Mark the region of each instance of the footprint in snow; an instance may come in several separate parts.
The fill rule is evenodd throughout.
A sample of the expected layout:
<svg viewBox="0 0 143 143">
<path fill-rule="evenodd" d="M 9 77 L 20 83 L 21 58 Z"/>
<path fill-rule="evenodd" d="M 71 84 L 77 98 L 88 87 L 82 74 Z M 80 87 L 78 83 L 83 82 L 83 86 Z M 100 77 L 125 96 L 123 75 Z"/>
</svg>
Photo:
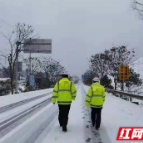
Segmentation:
<svg viewBox="0 0 143 143">
<path fill-rule="evenodd" d="M 91 140 L 91 138 L 88 138 L 86 141 L 86 142 L 90 142 Z"/>
<path fill-rule="evenodd" d="M 96 136 L 94 137 L 99 137 L 101 135 L 97 132 L 92 131 L 94 132 L 92 133 Z"/>
<path fill-rule="evenodd" d="M 89 128 L 89 125 L 87 125 L 86 128 Z"/>
<path fill-rule="evenodd" d="M 58 139 L 58 137 L 55 137 L 55 141 L 59 140 Z"/>
</svg>

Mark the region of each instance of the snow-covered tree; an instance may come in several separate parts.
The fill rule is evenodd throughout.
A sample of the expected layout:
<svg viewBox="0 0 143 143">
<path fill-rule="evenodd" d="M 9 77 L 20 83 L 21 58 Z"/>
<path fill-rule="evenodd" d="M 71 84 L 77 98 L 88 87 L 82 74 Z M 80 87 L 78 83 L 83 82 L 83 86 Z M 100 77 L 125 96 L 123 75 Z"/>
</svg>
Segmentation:
<svg viewBox="0 0 143 143">
<path fill-rule="evenodd" d="M 106 75 L 101 79 L 100 83 L 101 81 L 101 86 L 102 84 L 105 88 L 109 88 L 113 89 L 114 88 L 111 84 L 112 80 Z"/>
<path fill-rule="evenodd" d="M 91 66 L 90 64 L 90 70 L 91 68 L 93 72 L 94 71 L 97 75 L 98 73 L 98 77 L 99 75 L 100 79 L 104 77 L 103 76 L 107 75 L 109 71 L 108 68 L 108 61 L 109 63 L 108 57 L 106 53 L 99 53 L 101 54 L 96 54 L 91 56 L 90 62 Z"/>
<path fill-rule="evenodd" d="M 95 71 L 91 69 L 88 70 L 84 73 L 85 77 L 86 78 L 82 79 L 84 84 L 91 85 L 92 83 L 92 79 L 96 76 L 98 76 L 96 72 L 97 71 Z"/>
<path fill-rule="evenodd" d="M 32 75 L 34 75 L 39 72 L 41 71 L 41 63 L 40 58 L 36 57 L 30 57 L 26 59 L 24 59 L 24 64 L 25 62 L 28 69 L 29 74 L 31 72 Z"/>
<path fill-rule="evenodd" d="M 114 47 L 109 50 L 106 50 L 105 53 L 106 54 L 108 58 L 106 58 L 107 62 L 106 61 L 108 69 L 106 70 L 108 70 L 108 74 L 112 75 L 114 78 L 115 84 L 115 88 L 116 90 L 117 82 L 119 67 L 121 65 L 129 65 L 129 64 L 134 56 L 136 55 L 134 55 L 135 51 L 134 50 L 130 50 L 132 51 L 128 50 L 125 46 L 121 46 L 119 47 Z"/>
<path fill-rule="evenodd" d="M 133 70 L 135 69 L 130 68 L 129 73 L 129 81 L 126 82 L 126 86 L 129 88 L 133 86 L 131 85 L 135 85 L 140 86 L 142 84 L 142 80 L 140 78 L 140 74 L 137 73 Z"/>
<path fill-rule="evenodd" d="M 45 73 L 46 74 L 46 78 L 51 81 L 53 82 L 57 81 L 57 80 L 59 76 L 59 74 L 63 73 L 64 71 L 65 73 L 65 68 L 57 61 L 56 61 L 51 58 L 44 58 L 41 63 L 41 67 Z"/>
<path fill-rule="evenodd" d="M 116 89 L 118 76 L 119 66 L 122 65 L 129 65 L 129 64 L 134 56 L 134 50 L 129 50 L 124 46 L 120 46 L 118 47 L 113 47 L 109 50 L 105 50 L 103 53 L 99 53 L 91 56 L 89 69 L 90 70 L 86 71 L 87 78 L 88 77 L 85 81 L 89 83 L 91 83 L 91 79 L 96 75 L 98 75 L 100 78 L 100 80 L 107 75 L 112 75 L 114 78 L 115 85 L 115 89 Z"/>
</svg>

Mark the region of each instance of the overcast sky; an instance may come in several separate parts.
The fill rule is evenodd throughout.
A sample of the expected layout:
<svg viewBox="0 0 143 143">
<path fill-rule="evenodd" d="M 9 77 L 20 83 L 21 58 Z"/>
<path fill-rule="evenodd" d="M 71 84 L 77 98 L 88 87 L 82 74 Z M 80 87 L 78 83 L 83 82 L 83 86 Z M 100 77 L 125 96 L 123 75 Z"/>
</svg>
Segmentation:
<svg viewBox="0 0 143 143">
<path fill-rule="evenodd" d="M 138 57 L 143 55 L 143 20 L 139 19 L 136 13 L 131 6 L 132 0 L 0 0 L 0 30 L 4 32 L 9 33 L 17 22 L 24 22 L 33 26 L 35 30 L 35 34 L 37 34 L 42 38 L 49 38 L 53 40 L 52 54 L 48 55 L 61 62 L 71 74 L 75 74 L 79 76 L 88 68 L 88 60 L 92 54 L 97 54 L 95 53 L 101 52 L 114 46 L 119 46 L 124 45 L 131 49 L 136 47 L 136 56 Z M 8 45 L 4 38 L 0 34 L 0 50 L 6 52 Z"/>
</svg>

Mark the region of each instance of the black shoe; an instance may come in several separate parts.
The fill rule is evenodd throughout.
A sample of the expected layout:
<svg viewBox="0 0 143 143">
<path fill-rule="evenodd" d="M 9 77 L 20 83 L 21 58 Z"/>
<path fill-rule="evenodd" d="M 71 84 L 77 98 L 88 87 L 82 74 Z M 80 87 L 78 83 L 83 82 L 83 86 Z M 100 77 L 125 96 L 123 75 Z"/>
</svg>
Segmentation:
<svg viewBox="0 0 143 143">
<path fill-rule="evenodd" d="M 63 132 L 67 132 L 67 127 L 63 127 Z"/>
<path fill-rule="evenodd" d="M 95 129 L 98 130 L 100 129 L 96 127 Z"/>
<path fill-rule="evenodd" d="M 62 127 L 62 123 L 59 122 L 60 127 Z"/>
<path fill-rule="evenodd" d="M 92 123 L 93 128 L 95 125 L 95 123 Z"/>
</svg>

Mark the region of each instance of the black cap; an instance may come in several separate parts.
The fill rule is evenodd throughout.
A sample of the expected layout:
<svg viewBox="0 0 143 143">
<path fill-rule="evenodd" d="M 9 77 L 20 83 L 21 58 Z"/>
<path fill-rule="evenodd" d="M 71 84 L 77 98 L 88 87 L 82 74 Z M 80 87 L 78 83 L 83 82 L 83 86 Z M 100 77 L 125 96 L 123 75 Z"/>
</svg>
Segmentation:
<svg viewBox="0 0 143 143">
<path fill-rule="evenodd" d="M 61 74 L 62 77 L 64 77 L 68 78 L 68 74 Z"/>
</svg>

